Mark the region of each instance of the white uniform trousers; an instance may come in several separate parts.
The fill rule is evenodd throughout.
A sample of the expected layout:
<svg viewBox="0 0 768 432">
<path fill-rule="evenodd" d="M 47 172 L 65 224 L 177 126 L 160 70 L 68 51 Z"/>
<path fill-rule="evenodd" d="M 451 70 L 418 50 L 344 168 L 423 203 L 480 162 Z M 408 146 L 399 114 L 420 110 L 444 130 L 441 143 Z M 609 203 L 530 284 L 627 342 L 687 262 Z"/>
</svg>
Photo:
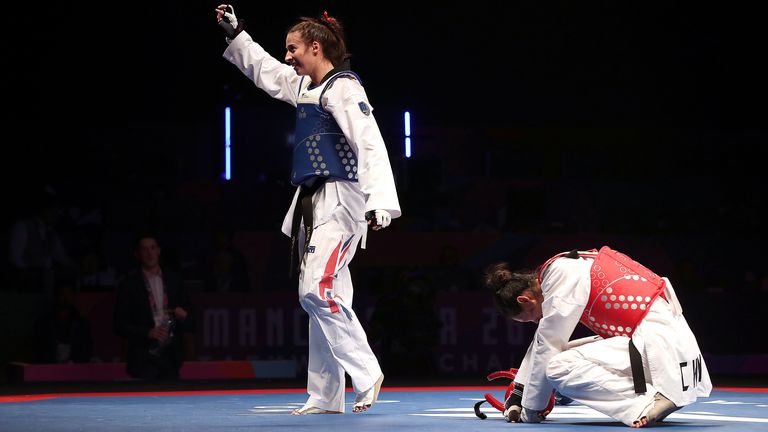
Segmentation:
<svg viewBox="0 0 768 432">
<path fill-rule="evenodd" d="M 349 373 L 355 393 L 360 393 L 371 388 L 382 373 L 378 361 L 369 345 L 365 331 L 352 308 L 353 288 L 348 266 L 354 256 L 362 235 L 366 232 L 367 226 L 364 221 L 355 220 L 343 206 L 339 205 L 331 213 L 330 217 L 315 227 L 310 239 L 309 250 L 301 266 L 299 281 L 299 300 L 302 307 L 309 315 L 308 401 L 305 405 L 333 411 L 344 411 L 345 372 Z M 303 238 L 299 250 L 303 251 Z"/>
<path fill-rule="evenodd" d="M 635 393 L 628 351 L 629 338 L 618 336 L 593 342 L 561 352 L 551 359 L 547 368 L 547 377 L 550 383 L 560 393 L 600 412 L 631 426 L 634 421 L 638 419 L 646 408 L 655 401 L 653 397 L 657 391 L 652 384 L 646 382 L 647 392 L 641 395 Z M 651 377 L 645 356 L 644 367 L 646 377 Z"/>
</svg>

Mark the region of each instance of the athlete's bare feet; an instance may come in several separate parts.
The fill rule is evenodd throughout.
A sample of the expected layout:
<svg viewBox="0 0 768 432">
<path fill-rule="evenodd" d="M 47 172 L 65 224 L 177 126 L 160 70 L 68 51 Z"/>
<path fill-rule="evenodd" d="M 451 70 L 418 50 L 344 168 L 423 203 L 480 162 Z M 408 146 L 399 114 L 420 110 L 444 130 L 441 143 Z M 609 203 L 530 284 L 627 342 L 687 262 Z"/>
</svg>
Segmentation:
<svg viewBox="0 0 768 432">
<path fill-rule="evenodd" d="M 352 413 L 359 413 L 367 410 L 377 401 L 378 397 L 381 387 L 383 381 L 384 375 L 382 374 L 377 380 L 374 384 L 373 387 L 366 391 L 357 395 L 352 409 Z"/>
<path fill-rule="evenodd" d="M 338 411 L 334 411 L 326 410 L 316 407 L 308 406 L 303 406 L 303 407 L 296 409 L 292 412 L 292 415 L 303 415 L 324 414 L 342 414 Z"/>
<path fill-rule="evenodd" d="M 652 407 L 638 419 L 634 421 L 631 427 L 635 428 L 639 428 L 663 421 L 666 417 L 679 408 L 662 394 L 657 392 L 654 398 L 654 403 Z"/>
</svg>

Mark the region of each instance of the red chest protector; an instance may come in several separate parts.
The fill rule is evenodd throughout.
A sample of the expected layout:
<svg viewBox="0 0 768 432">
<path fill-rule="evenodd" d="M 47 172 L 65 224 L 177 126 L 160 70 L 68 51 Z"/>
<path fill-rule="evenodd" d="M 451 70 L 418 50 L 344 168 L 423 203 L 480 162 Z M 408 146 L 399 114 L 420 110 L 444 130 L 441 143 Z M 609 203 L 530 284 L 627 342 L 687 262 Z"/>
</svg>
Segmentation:
<svg viewBox="0 0 768 432">
<path fill-rule="evenodd" d="M 580 322 L 602 337 L 623 336 L 631 337 L 637 326 L 643 319 L 658 296 L 663 296 L 666 281 L 647 268 L 623 254 L 604 246 L 599 251 L 593 250 L 578 253 L 579 258 L 594 258 L 590 271 L 590 293 L 588 302 L 581 317 Z M 569 254 L 562 252 L 549 260 L 539 269 L 539 282 L 544 271 L 554 260 Z"/>
</svg>

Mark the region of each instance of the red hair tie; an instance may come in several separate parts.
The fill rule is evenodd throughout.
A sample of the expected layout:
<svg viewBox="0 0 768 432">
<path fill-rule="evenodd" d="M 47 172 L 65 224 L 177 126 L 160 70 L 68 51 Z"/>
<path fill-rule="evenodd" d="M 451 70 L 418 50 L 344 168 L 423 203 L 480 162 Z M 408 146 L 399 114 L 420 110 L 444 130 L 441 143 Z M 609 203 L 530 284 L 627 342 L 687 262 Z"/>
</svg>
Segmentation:
<svg viewBox="0 0 768 432">
<path fill-rule="evenodd" d="M 325 12 L 324 10 L 323 14 L 323 18 L 326 22 L 330 24 L 331 23 L 334 21 L 334 18 L 330 17 L 329 16 L 326 10 Z"/>
</svg>

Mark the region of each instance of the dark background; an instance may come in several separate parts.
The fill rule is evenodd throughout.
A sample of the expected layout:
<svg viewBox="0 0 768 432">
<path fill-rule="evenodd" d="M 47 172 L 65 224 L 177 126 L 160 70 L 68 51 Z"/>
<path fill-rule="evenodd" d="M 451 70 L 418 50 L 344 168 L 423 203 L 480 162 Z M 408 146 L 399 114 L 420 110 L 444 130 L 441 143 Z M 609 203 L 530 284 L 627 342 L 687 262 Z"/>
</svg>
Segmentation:
<svg viewBox="0 0 768 432">
<path fill-rule="evenodd" d="M 382 129 L 393 135 L 401 134 L 401 111 L 411 109 L 416 127 L 485 127 L 505 129 L 562 128 L 653 131 L 654 139 L 643 139 L 643 149 L 629 149 L 651 164 L 696 169 L 703 177 L 749 176 L 755 172 L 753 153 L 763 134 L 765 86 L 761 52 L 764 36 L 758 11 L 733 5 L 726 7 L 667 2 L 663 5 L 617 5 L 594 1 L 578 5 L 568 2 L 450 2 L 436 7 L 406 3 L 327 2 L 324 6 L 346 23 L 353 66 L 363 78 L 373 105 L 381 111 Z M 6 61 L 9 126 L 20 160 L 37 159 L 23 170 L 32 178 L 104 178 L 134 161 L 161 154 L 174 160 L 172 177 L 206 180 L 220 171 L 221 106 L 238 102 L 259 113 L 248 125 L 270 125 L 263 117 L 282 119 L 290 126 L 290 108 L 267 98 L 221 57 L 225 44 L 211 17 L 211 2 L 162 2 L 150 5 L 125 3 L 80 8 L 67 4 L 33 10 L 28 20 L 12 19 L 13 41 L 6 40 L 11 56 Z M 245 2 L 235 8 L 254 38 L 280 60 L 284 54 L 284 31 L 300 15 L 317 15 L 322 9 L 316 2 L 294 2 L 278 7 Z M 401 155 L 401 146 L 391 142 L 393 159 Z"/>
<path fill-rule="evenodd" d="M 500 245 L 454 264 L 466 275 L 457 289 L 478 290 L 481 267 L 495 259 L 514 259 L 523 267 L 548 259 L 566 239 L 579 239 L 574 248 L 598 247 L 610 238 L 617 249 L 642 243 L 642 249 L 624 251 L 681 285 L 686 312 L 706 351 L 720 353 L 765 353 L 757 318 L 764 308 L 768 282 L 764 264 L 765 214 L 765 36 L 761 11 L 736 4 L 491 1 L 421 4 L 417 2 L 298 2 L 266 5 L 253 1 L 234 5 L 248 32 L 276 58 L 283 59 L 285 30 L 301 15 L 317 15 L 325 9 L 346 24 L 353 69 L 360 74 L 388 146 L 404 215 L 379 236 L 424 232 L 498 233 L 499 238 L 550 238 L 552 246 L 513 251 Z M 293 192 L 288 179 L 293 108 L 268 98 L 221 56 L 227 45 L 214 19 L 216 2 L 173 1 L 154 3 L 27 5 L 6 27 L 3 87 L 6 123 L 3 149 L 7 192 L 2 219 L 6 226 L 29 213 L 40 189 L 48 184 L 68 213 L 59 228 L 74 258 L 89 244 L 120 272 L 130 266 L 128 238 L 137 228 L 149 226 L 167 235 L 166 258 L 185 261 L 184 245 L 224 227 L 234 232 L 277 231 Z M 223 107 L 233 108 L 233 181 L 223 182 Z M 403 158 L 402 114 L 407 109 L 413 114 L 413 158 Z M 98 226 L 84 229 L 73 214 L 99 213 Z M 425 267 L 434 291 L 444 289 L 437 274 Z M 379 274 L 363 265 L 355 277 L 362 281 Z M 733 333 L 752 335 L 756 342 L 733 341 Z M 370 255 L 399 253 L 395 250 L 373 250 Z M 256 289 L 294 289 L 270 284 Z"/>
</svg>

